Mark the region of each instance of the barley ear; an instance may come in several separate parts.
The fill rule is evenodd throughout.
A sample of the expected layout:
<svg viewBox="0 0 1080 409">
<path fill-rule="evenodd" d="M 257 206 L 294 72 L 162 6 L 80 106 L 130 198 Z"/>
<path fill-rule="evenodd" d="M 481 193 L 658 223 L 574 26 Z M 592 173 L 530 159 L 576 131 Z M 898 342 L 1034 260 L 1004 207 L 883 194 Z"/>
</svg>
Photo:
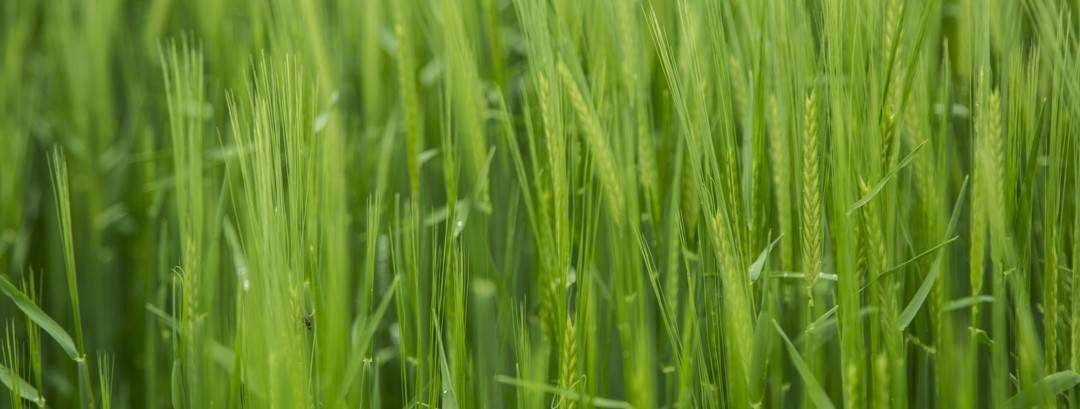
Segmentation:
<svg viewBox="0 0 1080 409">
<path fill-rule="evenodd" d="M 813 307 L 813 290 L 820 275 L 820 268 L 822 237 L 822 215 L 820 180 L 820 173 L 816 89 L 807 98 L 805 104 L 805 125 L 803 137 L 802 208 L 802 230 L 803 266 L 806 282 L 806 289 L 810 307 Z"/>
<path fill-rule="evenodd" d="M 578 369 L 577 344 L 577 339 L 574 325 L 571 318 L 567 317 L 562 342 L 562 348 L 560 354 L 560 371 L 559 382 L 560 388 L 569 391 L 574 391 Z M 577 403 L 576 399 L 564 397 L 563 395 L 561 408 L 574 409 Z"/>
<path fill-rule="evenodd" d="M 623 220 L 617 215 L 623 215 L 625 206 L 621 186 L 617 174 L 615 160 L 612 153 L 610 144 L 605 137 L 600 124 L 592 107 L 587 101 L 575 78 L 566 64 L 561 61 L 558 64 L 558 71 L 566 87 L 572 105 L 582 126 L 582 135 L 597 167 L 604 196 L 615 224 L 620 226 Z"/>
</svg>

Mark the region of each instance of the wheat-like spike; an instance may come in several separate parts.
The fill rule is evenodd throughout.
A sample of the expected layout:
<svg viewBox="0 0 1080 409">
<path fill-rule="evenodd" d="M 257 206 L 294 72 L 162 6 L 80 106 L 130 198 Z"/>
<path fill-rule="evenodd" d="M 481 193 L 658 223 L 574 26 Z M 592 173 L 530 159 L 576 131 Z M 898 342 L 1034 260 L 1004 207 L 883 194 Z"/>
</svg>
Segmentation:
<svg viewBox="0 0 1080 409">
<path fill-rule="evenodd" d="M 541 336 L 543 340 L 549 341 L 554 339 L 554 327 L 555 311 L 554 301 L 557 296 L 557 291 L 555 281 L 551 279 L 552 273 L 541 272 L 539 279 L 540 290 L 539 311 L 538 313 L 541 326 Z"/>
<path fill-rule="evenodd" d="M 891 107 L 886 106 L 882 126 L 883 139 L 881 149 L 881 161 L 883 165 L 883 172 L 888 172 L 892 165 L 894 146 L 896 138 L 895 136 L 897 131 L 896 120 L 895 115 Z"/>
<path fill-rule="evenodd" d="M 891 407 L 890 387 L 889 360 L 885 354 L 883 353 L 877 355 L 874 361 L 874 369 L 875 385 L 873 393 L 874 408 L 887 408 Z"/>
<path fill-rule="evenodd" d="M 788 147 L 785 139 L 786 131 L 777 99 L 775 94 L 769 96 L 768 104 L 770 121 L 769 131 L 769 159 L 772 166 L 772 181 L 777 205 L 778 219 L 782 232 L 792 231 L 791 202 L 791 192 L 788 182 L 790 174 L 787 164 Z M 793 243 L 790 235 L 785 235 L 785 239 L 781 247 L 784 268 L 791 268 L 787 264 L 792 262 L 794 252 Z"/>
<path fill-rule="evenodd" d="M 690 158 L 687 158 L 683 163 L 680 180 L 676 181 L 680 186 L 680 212 L 683 217 L 688 240 L 692 240 L 696 237 L 701 203 L 699 200 L 700 193 L 699 191 L 700 187 L 693 173 L 694 172 Z M 688 150 L 687 155 L 691 154 Z"/>
<path fill-rule="evenodd" d="M 536 83 L 538 95 L 537 98 L 540 104 L 541 120 L 545 130 L 553 129 L 553 123 L 554 121 L 551 117 L 551 110 L 549 102 L 550 94 L 550 84 L 546 76 L 542 73 L 538 73 L 536 77 Z"/>
<path fill-rule="evenodd" d="M 636 144 L 639 168 L 640 172 L 641 184 L 646 193 L 648 198 L 652 205 L 659 206 L 659 176 L 658 167 L 656 161 L 656 150 L 653 139 L 653 135 L 644 114 L 635 115 L 637 119 L 637 144 Z"/>
<path fill-rule="evenodd" d="M 767 103 L 769 124 L 768 126 L 770 141 L 769 152 L 771 161 L 778 167 L 785 165 L 786 154 L 786 146 L 784 138 L 786 132 L 778 100 L 775 94 L 770 94 Z M 772 172 L 773 182 L 778 188 L 783 182 L 784 173 L 780 172 Z"/>
<path fill-rule="evenodd" d="M 561 388 L 565 390 L 572 391 L 575 389 L 576 377 L 578 370 L 578 356 L 577 339 L 574 325 L 570 317 L 567 317 L 562 342 L 562 348 L 560 354 L 560 368 L 559 383 Z M 576 407 L 577 399 L 567 399 L 564 395 L 560 407 L 571 409 Z"/>
<path fill-rule="evenodd" d="M 867 248 L 869 277 L 876 278 L 882 275 L 887 269 L 886 253 L 884 236 L 879 216 L 875 206 L 869 205 L 861 208 L 861 217 L 865 230 L 865 242 Z M 895 291 L 894 280 L 890 275 L 876 279 L 876 284 L 879 288 L 878 301 L 881 309 L 880 313 L 883 328 L 885 332 L 886 346 L 890 355 L 895 357 L 899 350 L 893 341 L 894 337 L 891 333 L 895 327 L 894 323 L 896 316 Z M 869 194 L 870 186 L 862 179 L 858 179 L 861 195 L 865 196 Z"/>
<path fill-rule="evenodd" d="M 897 0 L 888 0 L 888 4 L 885 17 L 884 44 L 884 50 L 887 54 L 891 52 L 895 42 L 897 39 L 897 26 L 900 14 L 901 1 Z"/>
<path fill-rule="evenodd" d="M 565 233 L 569 228 L 566 215 L 569 198 L 568 188 L 571 184 L 567 176 L 567 150 L 564 129 L 561 125 L 562 121 L 561 110 L 559 102 L 559 88 L 553 90 L 546 72 L 537 72 L 535 79 L 537 85 L 544 139 L 546 144 L 547 158 L 551 176 L 551 191 L 549 196 L 546 191 L 544 197 L 552 200 L 543 202 L 544 214 L 549 215 L 553 225 L 551 243 L 543 244 L 554 249 L 552 252 L 557 260 L 554 264 L 553 271 L 566 271 L 566 262 L 569 256 L 568 251 L 570 244 L 565 238 Z"/>
<path fill-rule="evenodd" d="M 676 209 L 675 222 L 666 228 L 666 235 L 665 239 L 667 243 L 666 256 L 667 265 L 665 270 L 666 274 L 666 281 L 664 287 L 667 297 L 671 301 L 673 310 L 677 311 L 681 301 L 680 296 L 680 271 L 679 267 L 680 255 L 680 231 L 676 226 L 679 216 Z"/>
<path fill-rule="evenodd" d="M 998 268 L 1001 255 L 1005 249 L 999 248 L 997 244 L 1001 234 L 1005 234 L 1008 228 L 1004 225 L 1006 201 L 1004 193 L 1005 188 L 1002 137 L 1000 122 L 1000 104 L 998 93 L 995 89 L 988 99 L 985 112 L 986 121 L 981 121 L 985 130 L 986 138 L 977 149 L 977 154 L 981 156 L 983 165 L 980 169 L 985 193 L 984 199 L 996 205 L 984 207 L 985 217 L 989 232 L 987 236 L 991 244 L 989 253 L 995 266 L 995 270 L 1007 275 L 1009 270 L 1005 268 Z M 980 73 L 980 85 L 983 81 L 984 74 Z M 1027 293 L 1020 296 L 1026 297 Z M 1027 290 L 1021 287 L 1021 291 Z"/>
<path fill-rule="evenodd" d="M 718 211 L 711 221 L 718 249 L 719 265 L 721 272 L 725 319 L 734 331 L 734 335 L 726 338 L 733 340 L 734 354 L 740 354 L 738 359 L 733 360 L 740 363 L 745 362 L 751 351 L 752 336 L 753 332 L 751 325 L 752 320 L 751 315 L 752 306 L 749 299 L 746 269 L 740 267 L 736 261 L 733 245 L 731 241 L 730 232 L 722 213 Z"/>
<path fill-rule="evenodd" d="M 805 109 L 803 144 L 802 225 L 803 266 L 806 282 L 806 289 L 810 307 L 813 306 L 813 290 L 820 276 L 821 249 L 823 237 L 822 224 L 822 210 L 820 180 L 820 173 L 816 89 L 806 98 Z"/>
<path fill-rule="evenodd" d="M 640 51 L 635 40 L 634 32 L 630 30 L 636 27 L 633 21 L 633 15 L 631 7 L 632 2 L 616 1 L 613 5 L 617 23 L 615 28 L 618 32 L 618 37 L 622 60 L 621 71 L 626 87 L 631 90 L 636 90 L 636 84 L 639 80 L 634 70 L 639 68 L 635 64 L 638 60 L 638 54 Z M 631 91 L 631 96 L 634 92 L 635 91 Z"/>
<path fill-rule="evenodd" d="M 913 174 L 915 178 L 916 191 L 924 203 L 934 203 L 928 208 L 939 208 L 941 201 L 933 192 L 934 176 L 931 172 L 933 155 L 919 155 L 911 164 Z M 904 142 L 911 146 L 916 146 L 921 142 L 920 138 L 923 132 L 927 132 L 924 127 L 925 123 L 923 117 L 919 114 L 916 104 L 908 104 L 904 109 Z M 932 149 L 931 145 L 926 148 Z"/>
<path fill-rule="evenodd" d="M 884 43 L 885 62 L 892 65 L 887 68 L 891 74 L 888 98 L 885 104 L 895 103 L 899 103 L 900 89 L 899 82 L 903 77 L 898 69 L 903 53 L 902 28 L 898 26 L 901 15 L 904 6 L 902 0 L 888 0 L 885 18 Z M 895 54 L 892 52 L 895 46 Z M 896 58 L 891 60 L 894 54 Z"/>
<path fill-rule="evenodd" d="M 611 214 L 613 222 L 617 225 L 621 225 L 625 207 L 623 199 L 622 189 L 617 176 L 615 161 L 607 141 L 597 118 L 590 104 L 588 104 L 573 75 L 565 64 L 561 60 L 558 64 L 558 70 L 568 91 L 571 103 L 582 126 L 583 136 L 596 164 Z"/>
<path fill-rule="evenodd" d="M 975 171 L 974 190 L 972 194 L 972 226 L 970 274 L 972 296 L 982 291 L 985 256 L 987 228 L 987 207 L 982 205 L 983 201 L 988 199 L 1002 205 L 1000 194 L 999 179 L 1001 175 L 1001 126 L 998 119 L 1000 114 L 997 92 L 990 96 L 985 110 L 976 105 L 975 110 L 983 116 L 976 125 L 975 142 Z M 985 80 L 982 72 L 977 81 L 984 82 Z M 977 313 L 977 303 L 971 307 Z"/>
<path fill-rule="evenodd" d="M 885 353 L 892 359 L 901 359 L 902 340 L 897 330 L 897 311 L 895 278 L 891 276 L 882 276 L 887 268 L 887 259 L 884 236 L 880 219 L 875 205 L 861 207 L 862 219 L 865 230 L 865 242 L 868 256 L 869 277 L 877 278 L 875 285 L 878 289 L 878 297 L 880 324 L 880 330 Z M 858 181 L 862 197 L 868 195 L 871 187 L 860 177 Z"/>
<path fill-rule="evenodd" d="M 736 122 L 741 128 L 745 128 L 745 118 L 749 109 L 749 100 L 747 88 L 744 72 L 740 60 L 731 55 L 728 60 L 730 80 L 732 87 L 735 108 Z"/>
<path fill-rule="evenodd" d="M 895 100 L 899 95 L 898 88 L 898 80 L 903 79 L 899 69 L 903 50 L 903 27 L 899 27 L 899 22 L 905 6 L 903 0 L 889 0 L 886 17 L 885 42 L 885 47 L 884 51 L 892 54 L 895 47 L 895 58 L 892 63 L 891 70 L 893 74 L 892 84 L 889 97 L 893 99 L 893 102 L 899 102 Z"/>
<path fill-rule="evenodd" d="M 867 234 L 865 226 L 860 223 L 855 226 L 855 240 L 856 251 L 855 270 L 856 274 L 863 274 L 867 271 L 868 267 L 866 244 L 866 236 Z M 861 279 L 855 281 L 859 282 Z"/>
<path fill-rule="evenodd" d="M 887 64 L 891 64 L 886 71 L 891 74 L 883 111 L 881 128 L 883 137 L 883 144 L 881 148 L 881 153 L 883 168 L 886 172 L 891 168 L 895 151 L 894 146 L 896 140 L 897 126 L 896 110 L 901 109 L 894 106 L 900 103 L 902 73 L 898 69 L 900 58 L 902 54 L 902 42 L 899 35 L 901 29 L 898 25 L 903 6 L 901 0 L 889 0 L 885 15 L 884 51 Z M 895 46 L 895 60 L 892 59 Z"/>
<path fill-rule="evenodd" d="M 206 222 L 203 210 L 204 202 L 203 158 L 204 154 L 203 126 L 201 116 L 185 114 L 186 105 L 202 106 L 204 102 L 203 91 L 203 60 L 200 52 L 190 47 L 185 40 L 179 48 L 174 43 L 161 57 L 163 64 L 169 67 L 165 83 L 169 105 L 171 138 L 174 155 L 174 165 L 177 176 L 176 194 L 181 243 L 181 267 L 184 275 L 180 323 L 183 327 L 181 342 L 184 348 L 194 348 L 197 343 L 194 337 L 199 330 L 196 318 L 202 309 L 200 292 L 204 275 L 201 244 L 207 239 L 205 232 Z"/>
<path fill-rule="evenodd" d="M 871 270 L 873 278 L 887 270 L 885 256 L 884 237 L 881 229 L 880 220 L 874 206 L 869 205 L 861 208 L 862 218 L 863 223 L 866 228 L 868 242 L 868 247 L 871 251 L 869 254 L 870 258 L 868 266 Z M 863 178 L 858 179 L 861 195 L 864 196 L 868 195 L 870 191 L 870 187 Z"/>
<path fill-rule="evenodd" d="M 555 203 L 563 203 L 566 199 L 566 186 L 568 182 L 565 175 L 566 171 L 565 164 L 565 141 L 561 132 L 557 131 L 555 125 L 558 120 L 553 117 L 552 92 L 549 80 L 543 73 L 539 73 L 536 78 L 538 90 L 538 96 L 547 149 L 549 163 L 552 173 L 553 199 Z M 557 233 L 562 226 L 558 226 L 562 219 L 558 217 L 554 217 Z"/>
<path fill-rule="evenodd" d="M 845 400 L 845 407 L 850 408 L 859 408 L 863 407 L 862 387 L 861 383 L 865 380 L 860 378 L 858 368 L 855 363 L 849 363 L 845 370 L 844 383 L 846 390 L 844 394 Z"/>
<path fill-rule="evenodd" d="M 992 151 L 993 166 L 992 170 L 999 181 L 1004 179 L 1004 152 L 1002 140 L 1002 133 L 1000 105 L 1000 99 L 998 90 L 994 90 L 989 99 L 988 108 L 988 116 L 987 133 Z M 997 195 L 1003 195 L 1002 191 L 998 188 Z M 1001 196 L 997 199 L 1003 199 Z M 995 202 L 999 204 L 1004 202 Z"/>
<path fill-rule="evenodd" d="M 724 363 L 724 327 L 726 310 L 721 302 L 720 297 L 710 296 L 703 299 L 704 309 L 703 314 L 705 318 L 702 328 L 705 339 L 705 344 L 711 346 L 704 351 L 708 361 L 714 365 L 713 375 L 718 376 L 718 372 Z M 720 275 L 716 273 L 711 273 L 703 276 L 703 290 L 710 294 L 721 294 L 722 286 Z"/>
</svg>

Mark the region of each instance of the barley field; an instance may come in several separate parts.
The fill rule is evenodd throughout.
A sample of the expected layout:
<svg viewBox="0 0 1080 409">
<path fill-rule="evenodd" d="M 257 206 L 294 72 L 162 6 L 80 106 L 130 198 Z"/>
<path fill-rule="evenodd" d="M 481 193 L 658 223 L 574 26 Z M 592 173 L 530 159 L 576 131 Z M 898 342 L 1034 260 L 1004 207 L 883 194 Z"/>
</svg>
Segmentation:
<svg viewBox="0 0 1080 409">
<path fill-rule="evenodd" d="M 1080 408 L 1080 1 L 1062 0 L 0 0 L 0 402 L 2 408 L 464 408 Z"/>
</svg>

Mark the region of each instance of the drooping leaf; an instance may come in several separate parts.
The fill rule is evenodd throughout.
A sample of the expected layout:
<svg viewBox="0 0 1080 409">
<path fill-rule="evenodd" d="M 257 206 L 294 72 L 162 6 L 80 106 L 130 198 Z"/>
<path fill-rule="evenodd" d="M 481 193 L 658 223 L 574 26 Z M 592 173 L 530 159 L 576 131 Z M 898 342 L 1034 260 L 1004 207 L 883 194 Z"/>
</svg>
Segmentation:
<svg viewBox="0 0 1080 409">
<path fill-rule="evenodd" d="M 848 217 L 855 211 L 862 207 L 876 196 L 890 180 L 894 178 L 901 170 L 913 161 L 916 155 L 930 140 L 925 140 L 918 145 L 902 160 L 887 173 L 865 196 L 854 203 L 848 208 L 847 215 Z"/>
<path fill-rule="evenodd" d="M 901 331 L 907 328 L 925 301 L 935 282 L 941 268 L 944 252 L 938 252 L 930 272 L 925 278 L 914 296 L 899 316 L 899 328 Z M 946 231 L 946 237 L 952 235 L 958 220 L 964 195 L 966 190 L 968 180 L 966 177 L 958 196 Z"/>
<path fill-rule="evenodd" d="M 959 235 L 954 237 L 936 245 L 929 249 L 901 263 L 870 279 L 860 288 L 860 292 L 866 289 L 877 280 L 886 275 L 898 271 L 905 266 L 939 250 L 949 244 L 959 239 Z"/>
<path fill-rule="evenodd" d="M 890 272 L 898 270 L 906 266 L 907 265 L 933 253 L 938 250 L 959 239 L 959 236 L 955 236 L 949 239 L 948 239 L 915 256 L 887 270 L 887 272 Z"/>
<path fill-rule="evenodd" d="M 1055 399 L 1056 396 L 1080 384 L 1080 375 L 1071 370 L 1067 370 L 1051 374 L 1032 385 L 1029 390 L 1022 391 L 1015 395 L 1006 402 L 1004 407 L 1008 408 L 1023 409 L 1029 408 L 1041 402 L 1045 402 L 1049 399 Z"/>
<path fill-rule="evenodd" d="M 548 393 L 584 403 L 597 408 L 616 409 L 633 409 L 634 407 L 628 402 L 617 400 L 590 396 L 577 392 L 568 390 L 545 384 L 510 377 L 503 375 L 496 375 L 496 381 L 505 384 L 529 389 L 533 389 L 544 393 Z"/>
<path fill-rule="evenodd" d="M 784 341 L 793 363 L 803 380 L 810 398 L 819 409 L 834 409 L 834 405 L 821 385 L 814 376 L 812 372 L 800 355 L 798 351 L 777 322 L 772 320 L 776 330 Z"/>
<path fill-rule="evenodd" d="M 72 338 L 60 325 L 42 310 L 28 297 L 23 293 L 4 276 L 0 274 L 0 290 L 11 299 L 19 308 L 26 315 L 54 339 L 71 359 L 77 361 L 81 359 L 80 355 Z"/>
<path fill-rule="evenodd" d="M 943 306 L 943 311 L 953 311 L 961 309 L 966 309 L 977 303 L 989 303 L 994 302 L 994 297 L 987 295 L 981 295 L 976 297 L 965 297 L 950 301 Z"/>
<path fill-rule="evenodd" d="M 44 407 L 45 400 L 37 389 L 17 374 L 10 370 L 7 366 L 0 364 L 0 381 L 13 392 L 17 390 L 20 397 L 26 400 L 32 401 L 40 407 Z"/>
</svg>

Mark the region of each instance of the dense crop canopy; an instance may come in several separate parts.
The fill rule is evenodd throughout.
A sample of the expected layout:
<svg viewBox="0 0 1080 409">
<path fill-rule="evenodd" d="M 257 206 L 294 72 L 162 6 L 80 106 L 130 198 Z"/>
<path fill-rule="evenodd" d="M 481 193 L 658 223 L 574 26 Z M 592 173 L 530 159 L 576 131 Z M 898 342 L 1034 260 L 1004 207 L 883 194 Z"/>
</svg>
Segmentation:
<svg viewBox="0 0 1080 409">
<path fill-rule="evenodd" d="M 0 407 L 163 408 L 877 408 L 1080 407 L 1080 45 L 1080 2 L 1065 0 L 0 0 L 0 384 Z"/>
</svg>

